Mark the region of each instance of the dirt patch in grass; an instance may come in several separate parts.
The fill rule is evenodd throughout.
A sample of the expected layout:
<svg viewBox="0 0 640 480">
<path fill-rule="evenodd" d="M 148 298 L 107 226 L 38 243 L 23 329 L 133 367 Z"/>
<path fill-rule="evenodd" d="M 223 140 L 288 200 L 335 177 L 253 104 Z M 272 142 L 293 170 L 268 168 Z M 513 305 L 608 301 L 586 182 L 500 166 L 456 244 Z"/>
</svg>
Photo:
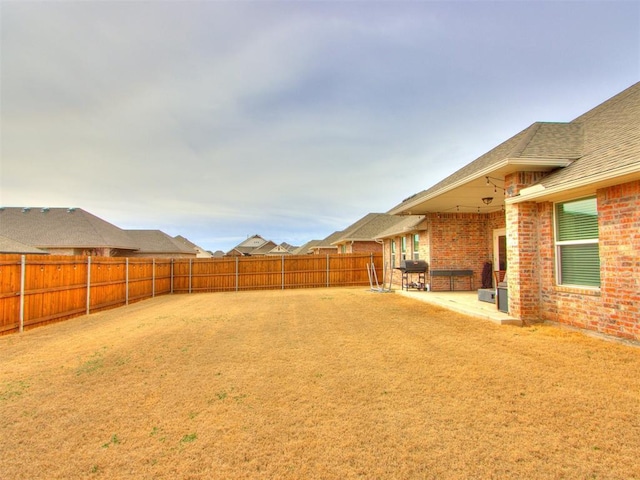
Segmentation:
<svg viewBox="0 0 640 480">
<path fill-rule="evenodd" d="M 358 288 L 229 293 L 167 296 L 11 336 L 0 337 L 0 479 L 105 478 L 292 478 L 640 478 L 640 349 L 546 326 L 529 328 L 501 327 L 397 295 L 374 293 Z"/>
</svg>

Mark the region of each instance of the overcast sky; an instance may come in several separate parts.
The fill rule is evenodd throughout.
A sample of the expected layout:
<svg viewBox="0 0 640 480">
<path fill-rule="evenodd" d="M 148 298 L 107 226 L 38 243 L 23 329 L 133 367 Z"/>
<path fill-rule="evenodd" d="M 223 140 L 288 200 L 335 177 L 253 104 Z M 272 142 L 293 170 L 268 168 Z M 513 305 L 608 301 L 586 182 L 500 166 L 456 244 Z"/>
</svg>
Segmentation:
<svg viewBox="0 0 640 480">
<path fill-rule="evenodd" d="M 159 229 L 171 235 L 182 235 L 207 249 L 226 251 L 250 235 L 298 245 L 343 229 L 369 212 L 385 212 L 410 195 L 431 186 L 536 121 L 569 121 L 640 80 L 640 1 L 496 1 L 314 1 L 1 1 L 0 6 L 1 36 L 1 124 L 0 206 L 80 207 L 122 228 Z"/>
</svg>

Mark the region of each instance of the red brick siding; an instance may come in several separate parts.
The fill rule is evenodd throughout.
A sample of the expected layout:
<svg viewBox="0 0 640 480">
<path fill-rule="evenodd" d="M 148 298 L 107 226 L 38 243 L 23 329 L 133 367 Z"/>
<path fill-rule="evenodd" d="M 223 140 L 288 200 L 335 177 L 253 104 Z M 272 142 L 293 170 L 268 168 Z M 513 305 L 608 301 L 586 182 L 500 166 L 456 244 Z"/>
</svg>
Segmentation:
<svg viewBox="0 0 640 480">
<path fill-rule="evenodd" d="M 493 229 L 505 227 L 505 212 L 499 211 L 489 214 L 449 213 L 431 214 L 430 219 L 429 231 L 430 243 L 430 269 L 469 269 L 474 271 L 471 289 L 480 288 L 482 281 L 481 276 L 485 262 L 492 261 L 493 247 Z M 437 290 L 449 290 L 449 279 L 435 277 L 433 282 L 432 289 Z M 455 289 L 465 290 L 469 288 L 469 282 L 467 278 L 456 278 Z"/>
<path fill-rule="evenodd" d="M 536 321 L 539 317 L 539 307 L 540 289 L 538 255 L 539 232 L 537 218 L 537 204 L 533 202 L 526 202 L 507 206 L 507 245 L 509 313 L 525 321 Z"/>
<path fill-rule="evenodd" d="M 391 269 L 394 264 L 397 268 L 402 261 L 401 242 L 402 236 L 398 236 L 391 239 L 384 239 L 384 261 L 387 267 Z M 418 249 L 419 258 L 428 262 L 429 254 L 428 236 L 426 231 L 418 232 L 419 236 L 419 251 Z M 406 259 L 413 259 L 413 237 L 414 233 L 406 234 L 406 246 L 407 244 Z M 393 273 L 392 284 L 400 288 L 402 281 L 401 272 L 396 269 Z M 395 254 L 395 262 L 393 261 L 391 251 L 391 240 L 395 240 L 396 249 Z"/>
<path fill-rule="evenodd" d="M 598 328 L 603 331 L 623 337 L 640 339 L 640 180 L 600 190 L 597 195 L 599 218 L 599 242 L 601 266 L 601 291 L 602 304 Z"/>
<path fill-rule="evenodd" d="M 481 276 L 485 261 L 492 261 L 493 247 L 493 229 L 505 228 L 505 214 L 502 210 L 488 214 L 445 213 L 435 214 L 430 214 L 427 223 L 427 229 L 419 232 L 419 253 L 420 259 L 427 261 L 430 269 L 470 269 L 474 271 L 472 289 L 480 288 L 482 281 Z M 449 290 L 449 279 L 436 277 L 432 286 L 433 290 Z M 384 251 L 385 261 L 391 266 L 391 239 L 384 239 Z M 401 263 L 401 236 L 393 238 L 396 242 L 396 267 Z M 455 285 L 455 289 L 464 290 L 469 288 L 469 278 L 458 278 Z M 407 235 L 407 259 L 412 255 L 412 247 L 413 233 Z M 401 275 L 399 271 L 394 271 L 393 282 L 395 286 L 401 286 Z"/>
<path fill-rule="evenodd" d="M 382 245 L 374 241 L 355 241 L 352 245 L 350 242 L 346 244 L 346 253 L 377 253 L 382 252 Z"/>
<path fill-rule="evenodd" d="M 538 204 L 528 203 L 507 206 L 509 277 L 509 309 L 511 314 L 525 320 L 548 320 L 625 338 L 640 340 L 640 180 L 599 190 L 597 194 L 599 221 L 599 241 L 601 268 L 601 289 L 567 287 L 556 284 L 553 203 L 547 202 Z"/>
<path fill-rule="evenodd" d="M 515 196 L 521 189 L 534 184 L 548 174 L 545 172 L 532 172 L 523 171 L 510 174 L 505 177 L 505 195 L 509 197 Z"/>
</svg>

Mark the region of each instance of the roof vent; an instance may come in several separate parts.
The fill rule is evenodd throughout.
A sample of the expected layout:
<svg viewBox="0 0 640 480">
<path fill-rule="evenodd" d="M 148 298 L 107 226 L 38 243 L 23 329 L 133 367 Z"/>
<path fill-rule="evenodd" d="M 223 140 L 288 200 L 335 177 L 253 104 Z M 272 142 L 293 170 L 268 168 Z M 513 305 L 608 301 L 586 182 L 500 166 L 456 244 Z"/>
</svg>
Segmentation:
<svg viewBox="0 0 640 480">
<path fill-rule="evenodd" d="M 32 209 L 29 207 L 24 207 L 22 210 L 23 213 L 27 213 Z"/>
<path fill-rule="evenodd" d="M 51 210 L 50 209 L 49 207 L 45 207 L 41 209 L 41 212 L 43 213 L 47 213 Z"/>
<path fill-rule="evenodd" d="M 76 208 L 68 208 L 67 211 L 67 213 L 74 213 L 76 210 Z"/>
</svg>

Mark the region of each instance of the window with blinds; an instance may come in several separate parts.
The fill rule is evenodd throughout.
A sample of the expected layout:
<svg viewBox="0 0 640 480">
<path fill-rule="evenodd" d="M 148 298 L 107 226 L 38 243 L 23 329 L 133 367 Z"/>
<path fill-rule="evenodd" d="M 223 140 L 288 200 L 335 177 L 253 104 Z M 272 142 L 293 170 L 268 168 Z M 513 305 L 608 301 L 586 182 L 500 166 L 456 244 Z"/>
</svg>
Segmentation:
<svg viewBox="0 0 640 480">
<path fill-rule="evenodd" d="M 600 264 L 598 240 L 598 225 L 597 204 L 595 196 L 583 199 L 556 204 L 556 243 L 558 283 L 565 285 L 574 285 L 596 287 L 600 287 Z"/>
</svg>

